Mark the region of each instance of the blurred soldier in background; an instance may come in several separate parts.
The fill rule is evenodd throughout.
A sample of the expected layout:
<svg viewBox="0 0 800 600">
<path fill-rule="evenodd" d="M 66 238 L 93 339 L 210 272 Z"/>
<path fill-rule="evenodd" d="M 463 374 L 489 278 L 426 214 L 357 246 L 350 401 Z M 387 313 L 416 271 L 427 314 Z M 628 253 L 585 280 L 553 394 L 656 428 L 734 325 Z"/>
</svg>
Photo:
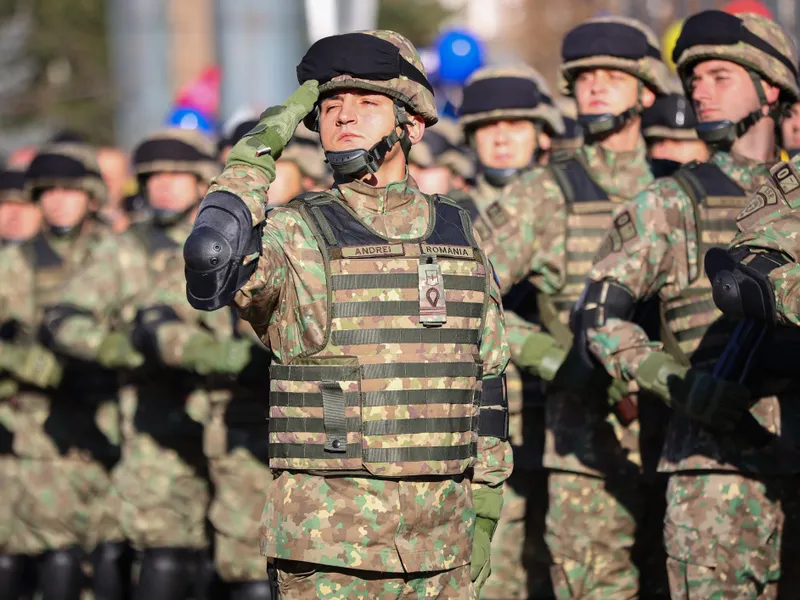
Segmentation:
<svg viewBox="0 0 800 600">
<path fill-rule="evenodd" d="M 788 110 L 781 124 L 781 136 L 782 146 L 792 157 L 800 151 L 800 103 L 794 103 Z"/>
<path fill-rule="evenodd" d="M 450 129 L 458 126 L 440 119 L 437 125 L 425 131 L 423 140 L 413 147 L 409 155 L 409 172 L 418 184 L 420 190 L 427 194 L 447 194 L 454 191 L 451 197 L 455 197 L 466 189 L 468 181 L 474 178 L 474 160 L 460 145 L 460 131 Z"/>
<path fill-rule="evenodd" d="M 77 360 L 66 360 L 61 368 L 51 354 L 34 345 L 17 357 L 16 367 L 30 368 L 27 378 L 35 376 L 37 387 L 25 386 L 15 396 L 14 449 L 19 458 L 20 495 L 16 504 L 17 526 L 9 546 L 13 553 L 39 557 L 39 586 L 45 598 L 77 599 L 83 585 L 82 562 L 86 551 L 92 555 L 95 595 L 99 598 L 120 598 L 127 586 L 123 570 L 124 538 L 118 522 L 118 506 L 112 493 L 111 469 L 119 458 L 118 379 L 116 371 Z M 44 220 L 43 232 L 19 247 L 18 257 L 30 268 L 32 280 L 25 292 L 35 311 L 33 322 L 26 324 L 27 334 L 16 338 L 24 344 L 35 338 L 39 323 L 58 319 L 61 285 L 77 272 L 94 252 L 100 252 L 119 274 L 123 271 L 126 254 L 110 231 L 95 218 L 105 201 L 106 192 L 93 149 L 83 144 L 57 142 L 38 154 L 30 164 L 25 175 L 26 192 L 40 205 Z M 42 339 L 52 347 L 52 341 L 44 330 Z M 14 285 L 24 286 L 24 278 L 18 278 Z"/>
<path fill-rule="evenodd" d="M 651 30 L 637 20 L 619 17 L 593 18 L 568 32 L 562 45 L 561 90 L 575 98 L 586 144 L 572 154 L 523 176 L 507 193 L 515 202 L 506 202 L 502 218 L 510 224 L 494 243 L 504 248 L 517 247 L 520 252 L 496 267 L 502 281 L 525 277 L 536 293 L 524 303 L 527 310 L 537 309 L 543 331 L 530 331 L 519 340 L 518 364 L 551 383 L 547 385 L 545 465 L 550 470 L 546 541 L 554 563 L 551 571 L 557 598 L 659 596 L 667 593 L 662 557 L 649 557 L 654 571 L 644 567 L 634 548 L 637 541 L 647 530 L 649 485 L 640 452 L 640 424 L 632 389 L 580 360 L 567 325 L 571 308 L 578 299 L 594 255 L 620 207 L 653 181 L 640 132 L 642 112 L 670 88 L 668 69 L 660 59 L 659 42 Z M 660 549 L 657 540 L 644 544 L 646 552 Z"/>
</svg>

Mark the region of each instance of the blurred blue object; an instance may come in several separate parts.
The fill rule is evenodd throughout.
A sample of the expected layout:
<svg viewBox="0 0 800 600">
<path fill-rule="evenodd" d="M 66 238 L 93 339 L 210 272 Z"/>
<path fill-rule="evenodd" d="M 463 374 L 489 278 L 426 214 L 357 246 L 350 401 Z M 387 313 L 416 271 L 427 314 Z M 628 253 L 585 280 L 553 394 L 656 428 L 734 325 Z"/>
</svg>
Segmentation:
<svg viewBox="0 0 800 600">
<path fill-rule="evenodd" d="M 484 59 L 484 50 L 482 42 L 473 34 L 464 30 L 449 30 L 442 33 L 437 39 L 434 46 L 438 51 L 439 57 L 439 78 L 443 81 L 448 83 L 463 84 L 471 73 L 483 65 Z"/>
<path fill-rule="evenodd" d="M 170 112 L 166 121 L 167 126 L 195 130 L 208 135 L 214 134 L 214 127 L 210 119 L 194 108 L 184 107 L 176 107 Z"/>
</svg>

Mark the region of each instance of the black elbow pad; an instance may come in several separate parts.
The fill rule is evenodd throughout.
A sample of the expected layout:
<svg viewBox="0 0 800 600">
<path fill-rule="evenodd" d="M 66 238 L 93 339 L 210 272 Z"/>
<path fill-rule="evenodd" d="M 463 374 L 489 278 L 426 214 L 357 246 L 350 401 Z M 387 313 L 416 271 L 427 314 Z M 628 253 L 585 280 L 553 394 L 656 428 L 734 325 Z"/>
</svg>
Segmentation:
<svg viewBox="0 0 800 600">
<path fill-rule="evenodd" d="M 719 248 L 710 249 L 706 254 L 705 267 L 712 284 L 712 293 L 715 304 L 725 315 L 734 319 L 754 319 L 776 324 L 777 315 L 773 285 L 769 278 L 769 272 L 786 264 L 788 261 L 782 253 L 774 250 L 766 250 L 755 252 L 747 247 L 739 247 L 729 251 Z"/>
<path fill-rule="evenodd" d="M 229 192 L 212 192 L 202 201 L 193 229 L 184 246 L 185 274 L 187 285 L 187 299 L 194 308 L 208 311 L 218 309 L 230 303 L 238 289 L 247 282 L 257 266 L 257 261 L 253 260 L 248 265 L 242 265 L 245 257 L 261 251 L 261 226 L 253 227 L 250 211 L 239 197 Z"/>
</svg>

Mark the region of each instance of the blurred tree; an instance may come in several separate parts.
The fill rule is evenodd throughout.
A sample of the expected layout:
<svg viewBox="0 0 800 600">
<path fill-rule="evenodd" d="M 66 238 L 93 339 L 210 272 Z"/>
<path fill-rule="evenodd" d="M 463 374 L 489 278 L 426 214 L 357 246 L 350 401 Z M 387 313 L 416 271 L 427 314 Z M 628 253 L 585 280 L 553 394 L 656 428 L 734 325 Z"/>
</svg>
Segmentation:
<svg viewBox="0 0 800 600">
<path fill-rule="evenodd" d="M 381 0 L 379 5 L 378 22 L 378 27 L 396 31 L 406 36 L 417 46 L 426 46 L 431 44 L 440 30 L 442 23 L 452 14 L 437 0 Z"/>
<path fill-rule="evenodd" d="M 45 122 L 55 129 L 66 127 L 84 133 L 92 142 L 107 143 L 113 141 L 113 101 L 107 65 L 105 0 L 0 0 L 0 23 L 5 23 L 6 27 L 0 26 L 0 51 L 5 59 L 0 64 L 0 82 L 26 67 L 31 71 L 25 85 L 14 93 L 6 95 L 0 115 L 0 123 L 4 129 L 13 129 L 36 123 Z M 23 18 L 29 19 L 29 29 L 16 60 L 5 54 L 5 39 L 12 36 L 5 34 L 10 24 Z"/>
</svg>

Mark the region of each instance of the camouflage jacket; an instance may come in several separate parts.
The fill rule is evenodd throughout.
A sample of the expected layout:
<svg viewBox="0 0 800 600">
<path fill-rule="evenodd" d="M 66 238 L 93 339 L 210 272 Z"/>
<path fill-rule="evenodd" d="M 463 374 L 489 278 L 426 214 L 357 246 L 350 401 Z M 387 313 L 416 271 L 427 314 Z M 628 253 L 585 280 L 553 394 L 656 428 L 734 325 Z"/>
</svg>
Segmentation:
<svg viewBox="0 0 800 600">
<path fill-rule="evenodd" d="M 471 486 L 498 486 L 510 475 L 512 464 L 510 446 L 496 437 L 479 437 L 477 463 L 470 477 L 385 480 L 357 477 L 326 477 L 291 471 L 278 472 L 270 488 L 261 526 L 263 555 L 374 571 L 407 572 L 446 569 L 469 563 L 474 515 Z M 287 207 L 272 210 L 263 228 L 263 249 L 256 270 L 234 299 L 243 316 L 282 364 L 323 342 L 327 320 L 327 283 L 321 251 L 309 226 L 295 208 Z M 345 183 L 330 190 L 375 231 L 392 239 L 412 239 L 426 232 L 429 222 L 429 203 L 410 178 L 378 189 L 359 182 Z M 209 190 L 234 192 L 250 206 L 255 224 L 263 218 L 271 172 L 230 163 Z M 484 377 L 502 374 L 508 360 L 499 290 L 493 287 L 480 348 Z"/>
<path fill-rule="evenodd" d="M 770 180 L 748 206 L 738 220 L 739 232 L 731 243 L 731 247 L 747 246 L 756 249 L 763 248 L 780 251 L 790 260 L 787 264 L 770 272 L 769 277 L 774 289 L 776 307 L 779 324 L 793 327 L 800 325 L 800 234 L 800 222 L 797 218 L 797 211 L 800 207 L 800 191 L 796 188 L 786 192 L 777 185 L 775 181 Z M 791 161 L 793 175 L 797 176 L 796 170 L 800 170 L 800 154 L 796 154 Z M 777 171 L 777 166 L 772 169 L 773 173 Z M 778 200 L 773 203 L 770 199 Z"/>
<path fill-rule="evenodd" d="M 503 289 L 526 277 L 540 293 L 551 297 L 564 292 L 570 284 L 567 279 L 567 243 L 571 250 L 590 255 L 598 248 L 585 246 L 589 242 L 574 234 L 567 236 L 568 207 L 566 198 L 550 167 L 541 167 L 527 173 L 506 193 L 502 216 L 494 219 L 502 224 L 487 251 L 494 257 L 498 245 L 507 259 L 496 267 Z M 609 412 L 603 401 L 583 399 L 552 389 L 548 394 L 546 413 L 546 435 L 544 463 L 545 467 L 597 475 L 634 472 L 641 467 L 637 422 L 626 428 Z M 652 180 L 643 142 L 633 152 L 614 153 L 598 145 L 582 146 L 575 154 L 610 201 L 622 205 L 647 186 Z M 585 266 L 587 274 L 591 264 L 587 259 Z M 566 325 L 563 313 L 560 320 Z"/>
<path fill-rule="evenodd" d="M 613 242 L 604 245 L 606 251 L 600 254 L 589 276 L 594 281 L 613 280 L 629 291 L 636 301 L 656 295 L 664 303 L 676 297 L 690 286 L 692 279 L 691 273 L 703 273 L 692 201 L 674 178 L 665 178 L 657 181 L 625 208 L 634 227 L 624 236 L 614 228 L 608 233 L 609 239 L 617 236 L 623 241 L 617 251 Z M 769 452 L 758 452 L 744 441 L 727 436 L 716 436 L 681 414 L 675 413 L 671 420 L 659 469 L 663 471 L 706 469 L 742 470 L 754 472 L 783 472 L 787 467 L 780 457 Z M 604 326 L 587 331 L 591 351 L 612 375 L 628 380 L 635 378 L 637 368 L 650 352 L 662 349 L 661 343 L 651 341 L 642 329 L 633 323 L 617 319 L 609 319 Z M 709 159 L 751 196 L 768 177 L 768 167 L 733 154 L 718 152 Z M 774 432 L 780 428 L 781 412 L 776 397 L 770 396 L 757 401 L 750 410 L 762 424 Z"/>
<path fill-rule="evenodd" d="M 514 450 L 515 469 L 538 470 L 542 467 L 543 428 L 541 423 L 524 422 L 522 413 L 526 398 L 530 406 L 534 405 L 541 406 L 544 399 L 543 385 L 540 379 L 518 371 L 512 360 L 506 368 L 509 420 L 509 437 Z M 483 240 L 488 240 L 486 245 L 491 248 L 490 261 L 496 269 L 510 261 L 505 253 L 515 253 L 515 248 L 493 243 L 496 236 L 495 227 L 503 228 L 505 223 L 494 218 L 506 201 L 506 196 L 518 178 L 501 188 L 492 186 L 483 176 L 479 176 L 475 186 L 466 193 L 459 191 L 458 196 L 468 196 L 471 202 L 462 201 L 473 214 L 474 227 Z M 512 357 L 518 354 L 524 341 L 530 333 L 539 330 L 539 326 L 525 319 L 506 307 L 504 299 L 506 335 Z"/>
</svg>

